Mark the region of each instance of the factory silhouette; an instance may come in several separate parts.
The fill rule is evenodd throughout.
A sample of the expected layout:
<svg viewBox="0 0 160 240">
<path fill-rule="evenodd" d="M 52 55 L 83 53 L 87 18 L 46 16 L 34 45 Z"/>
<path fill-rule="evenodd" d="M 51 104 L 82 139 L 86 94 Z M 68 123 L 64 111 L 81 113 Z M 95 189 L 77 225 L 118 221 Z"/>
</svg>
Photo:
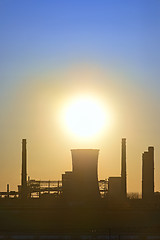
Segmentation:
<svg viewBox="0 0 160 240">
<path fill-rule="evenodd" d="M 8 183 L 7 185 L 7 192 L 0 192 L 0 199 L 4 201 L 6 199 L 14 199 L 27 200 L 36 198 L 48 200 L 53 199 L 59 200 L 63 200 L 74 203 L 79 202 L 83 203 L 88 202 L 92 202 L 97 201 L 101 199 L 105 200 L 109 202 L 120 204 L 124 204 L 131 199 L 127 196 L 127 181 L 126 158 L 126 139 L 123 137 L 121 147 L 121 176 L 115 177 L 110 177 L 107 179 L 102 180 L 98 180 L 98 175 L 97 171 L 99 150 L 97 149 L 71 149 L 72 159 L 72 171 L 66 171 L 62 176 L 62 181 L 46 181 L 38 180 L 27 178 L 27 143 L 26 139 L 22 139 L 22 164 L 21 185 L 18 186 L 18 191 L 10 191 Z M 145 151 L 142 155 L 142 198 L 143 202 L 153 202 L 158 199 L 159 194 L 154 192 L 154 147 L 148 147 L 148 151 Z M 137 201 L 141 199 L 139 198 Z"/>
<path fill-rule="evenodd" d="M 127 194 L 126 139 L 123 137 L 121 145 L 121 176 L 113 177 L 109 177 L 108 179 L 98 180 L 98 173 L 97 173 L 99 149 L 71 149 L 72 161 L 72 171 L 67 171 L 62 174 L 62 179 L 58 181 L 44 180 L 37 180 L 27 177 L 27 143 L 26 139 L 22 139 L 22 162 L 21 183 L 18 187 L 18 191 L 11 191 L 7 183 L 7 191 L 0 193 L 0 239 L 13 239 L 18 240 L 25 239 L 76 240 L 82 240 L 129 239 L 160 239 L 160 194 L 154 191 L 154 147 L 149 147 L 142 155 L 142 197 L 131 197 Z"/>
</svg>

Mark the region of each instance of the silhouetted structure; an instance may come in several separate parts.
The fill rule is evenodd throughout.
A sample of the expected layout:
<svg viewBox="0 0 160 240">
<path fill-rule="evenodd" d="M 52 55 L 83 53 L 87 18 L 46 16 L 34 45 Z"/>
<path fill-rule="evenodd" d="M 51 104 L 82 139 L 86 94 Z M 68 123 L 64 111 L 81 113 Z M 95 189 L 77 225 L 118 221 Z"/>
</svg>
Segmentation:
<svg viewBox="0 0 160 240">
<path fill-rule="evenodd" d="M 26 139 L 23 139 L 22 142 L 22 170 L 21 185 L 21 197 L 23 198 L 27 198 L 27 146 L 26 148 L 27 143 Z"/>
<path fill-rule="evenodd" d="M 122 151 L 121 155 L 122 153 L 121 158 L 121 193 L 123 198 L 126 198 L 127 194 L 126 185 L 126 140 L 124 137 L 122 140 Z"/>
<path fill-rule="evenodd" d="M 98 169 L 98 158 L 99 150 L 95 149 L 74 149 L 76 150 L 71 150 L 72 154 L 72 155 L 73 175 L 76 186 L 77 192 L 78 197 L 82 198 L 91 199 L 93 200 L 99 197 L 98 178 L 97 167 Z"/>
<path fill-rule="evenodd" d="M 121 177 L 109 177 L 108 182 L 108 196 L 109 200 L 118 201 L 120 201 L 122 197 L 121 188 Z"/>
<path fill-rule="evenodd" d="M 9 198 L 9 192 L 10 192 L 9 188 L 9 184 L 7 184 L 7 198 Z"/>
<path fill-rule="evenodd" d="M 72 171 L 66 171 L 65 174 L 62 174 L 62 181 L 45 180 L 38 180 L 27 178 L 27 143 L 26 139 L 22 139 L 22 164 L 21 185 L 18 186 L 18 191 L 10 191 L 8 183 L 7 187 L 7 191 L 0 192 L 0 198 L 19 198 L 24 199 L 28 198 L 63 199 L 71 201 L 79 201 L 83 202 L 92 201 L 92 202 L 98 199 L 116 200 L 116 205 L 118 202 L 122 202 L 126 203 L 127 197 L 127 192 L 126 185 L 127 181 L 126 172 L 126 140 L 127 139 L 123 138 L 121 148 L 121 176 L 113 177 L 109 177 L 109 179 L 99 180 L 98 182 L 98 176 L 97 172 L 99 149 L 75 149 L 71 150 L 72 158 Z M 156 199 L 154 196 L 154 147 L 148 147 L 148 151 L 144 152 L 142 156 L 142 198 L 146 200 L 150 200 L 154 198 L 156 202 L 159 197 L 159 193 L 156 194 Z"/>
<path fill-rule="evenodd" d="M 127 183 L 126 176 L 126 139 L 124 138 L 122 138 L 121 153 L 121 177 L 109 177 L 108 182 L 108 199 L 113 200 L 118 202 L 119 201 L 125 200 L 127 196 L 126 183 Z"/>
<path fill-rule="evenodd" d="M 72 156 L 72 165 L 73 171 L 71 172 L 66 172 L 66 173 L 62 175 L 62 183 L 63 187 L 64 197 L 68 198 L 72 198 L 78 200 L 91 200 L 93 201 L 99 198 L 100 196 L 98 184 L 98 176 L 97 172 L 98 158 L 99 150 L 95 149 L 73 149 L 75 150 L 71 150 Z M 73 195 L 74 192 L 74 197 Z"/>
<path fill-rule="evenodd" d="M 126 139 L 122 139 L 121 176 L 115 177 L 110 177 L 107 179 L 98 181 L 97 167 L 99 150 L 95 149 L 77 149 L 71 150 L 72 156 L 72 171 L 67 171 L 62 176 L 62 181 L 46 181 L 27 178 L 27 156 L 26 139 L 22 139 L 22 173 L 21 184 L 18 191 L 10 191 L 8 183 L 6 192 L 0 192 L 0 213 L 2 221 L 0 225 L 1 239 L 27 239 L 31 238 L 38 239 L 85 239 L 83 240 L 92 239 L 146 239 L 150 238 L 159 239 L 160 227 L 160 192 L 154 193 L 154 147 L 149 147 L 147 152 L 143 152 L 142 162 L 143 166 L 142 177 L 142 188 L 143 200 L 139 198 L 127 198 L 126 181 Z M 19 234 L 25 234 L 21 237 Z M 29 235 L 33 233 L 38 235 Z M 48 234 L 54 234 L 50 237 Z M 124 232 L 129 233 L 127 236 Z M 7 235 L 2 236 L 3 233 Z M 124 234 L 120 236 L 120 233 Z M 140 235 L 135 235 L 137 233 Z"/>
<path fill-rule="evenodd" d="M 142 198 L 146 200 L 150 200 L 153 199 L 154 193 L 154 147 L 148 147 L 148 151 L 144 152 L 142 155 Z"/>
<path fill-rule="evenodd" d="M 63 194 L 64 198 L 68 200 L 69 199 L 73 199 L 73 193 L 74 195 L 73 190 L 73 175 L 72 171 L 66 171 L 65 174 L 62 174 L 62 184 Z"/>
<path fill-rule="evenodd" d="M 57 198 L 61 195 L 62 191 L 62 181 L 57 181 L 45 180 L 41 180 L 29 179 L 27 183 L 28 191 L 28 196 L 32 198 L 44 198 L 48 199 L 52 198 L 53 199 L 54 197 Z"/>
</svg>

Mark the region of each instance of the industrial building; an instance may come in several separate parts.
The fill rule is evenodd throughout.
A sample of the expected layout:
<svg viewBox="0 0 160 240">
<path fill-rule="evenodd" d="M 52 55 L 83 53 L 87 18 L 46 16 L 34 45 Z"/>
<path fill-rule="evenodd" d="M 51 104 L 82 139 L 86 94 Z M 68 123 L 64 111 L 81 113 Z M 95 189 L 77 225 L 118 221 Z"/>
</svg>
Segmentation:
<svg viewBox="0 0 160 240">
<path fill-rule="evenodd" d="M 10 191 L 8 183 L 6 192 L 0 192 L 0 198 L 12 198 L 27 199 L 31 198 L 52 199 L 63 199 L 67 201 L 79 201 L 83 202 L 87 201 L 97 201 L 101 199 L 105 199 L 108 201 L 121 202 L 125 202 L 127 199 L 127 180 L 126 157 L 126 140 L 127 139 L 123 138 L 121 144 L 121 175 L 114 177 L 112 176 L 107 179 L 98 180 L 98 163 L 99 149 L 71 149 L 72 163 L 72 171 L 67 171 L 62 175 L 62 179 L 57 181 L 55 180 L 38 180 L 27 178 L 27 143 L 26 139 L 22 139 L 22 162 L 21 183 L 18 187 L 18 191 Z M 151 201 L 155 195 L 154 192 L 154 147 L 148 147 L 148 151 L 144 152 L 142 156 L 142 199 Z"/>
<path fill-rule="evenodd" d="M 121 183 L 122 185 L 121 177 L 109 177 L 108 182 L 108 198 L 111 200 L 118 201 L 122 199 Z"/>
<path fill-rule="evenodd" d="M 127 196 L 127 188 L 126 183 L 127 185 L 126 174 L 126 139 L 124 138 L 122 139 L 121 148 L 121 177 L 109 177 L 108 182 L 108 198 L 115 201 L 125 201 L 125 200 Z"/>
<path fill-rule="evenodd" d="M 73 149 L 72 151 L 71 149 L 72 157 L 72 172 L 66 172 L 66 173 L 62 175 L 62 183 L 64 195 L 64 197 L 79 200 L 84 200 L 82 199 L 89 200 L 98 199 L 100 196 L 98 184 L 98 175 L 97 171 L 98 163 L 98 156 L 99 150 L 95 149 Z"/>
<path fill-rule="evenodd" d="M 126 157 L 126 139 L 123 138 L 121 144 L 121 170 L 119 176 L 110 176 L 109 178 L 98 180 L 98 165 L 99 149 L 71 149 L 72 163 L 72 171 L 65 171 L 60 180 L 35 180 L 27 176 L 27 143 L 26 139 L 22 139 L 22 160 L 21 183 L 18 187 L 18 191 L 10 191 L 8 183 L 6 192 L 0 192 L 0 209 L 1 219 L 0 232 L 6 234 L 2 239 L 52 239 L 56 240 L 61 239 L 77 239 L 81 240 L 94 239 L 121 239 L 148 239 L 144 234 L 148 233 L 149 238 L 152 232 L 158 234 L 154 234 L 152 239 L 158 236 L 159 240 L 160 212 L 160 193 L 154 193 L 154 148 L 149 146 L 148 151 L 144 152 L 142 158 L 143 168 L 142 195 L 143 199 L 127 197 L 127 180 Z M 124 235 L 125 231 L 130 233 L 130 235 Z M 19 234 L 26 233 L 20 238 Z M 134 235 L 137 231 L 141 235 Z M 115 235 L 116 232 L 123 235 Z"/>
<path fill-rule="evenodd" d="M 154 193 L 154 147 L 148 147 L 148 151 L 144 152 L 142 155 L 142 198 L 145 200 L 149 200 L 153 199 Z"/>
</svg>

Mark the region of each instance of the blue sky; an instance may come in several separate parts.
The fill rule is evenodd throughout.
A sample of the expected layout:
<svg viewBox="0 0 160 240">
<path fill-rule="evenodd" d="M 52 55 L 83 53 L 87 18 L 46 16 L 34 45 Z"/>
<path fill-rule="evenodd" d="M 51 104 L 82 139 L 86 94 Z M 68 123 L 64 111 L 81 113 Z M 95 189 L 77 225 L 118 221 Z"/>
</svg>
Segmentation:
<svg viewBox="0 0 160 240">
<path fill-rule="evenodd" d="M 93 59 L 98 62 L 103 63 L 111 62 L 117 64 L 122 64 L 136 71 L 151 75 L 154 74 L 155 81 L 159 72 L 159 49 L 160 33 L 159 29 L 160 23 L 160 2 L 157 0 L 142 0 L 126 1 L 122 0 L 104 1 L 52 1 L 48 0 L 21 1 L 1 0 L 0 5 L 0 16 L 1 38 L 0 42 L 1 60 L 1 74 L 6 76 L 5 81 L 11 81 L 10 74 L 14 78 L 18 73 L 32 71 L 42 68 L 52 68 L 57 64 L 66 63 L 75 59 Z"/>
</svg>

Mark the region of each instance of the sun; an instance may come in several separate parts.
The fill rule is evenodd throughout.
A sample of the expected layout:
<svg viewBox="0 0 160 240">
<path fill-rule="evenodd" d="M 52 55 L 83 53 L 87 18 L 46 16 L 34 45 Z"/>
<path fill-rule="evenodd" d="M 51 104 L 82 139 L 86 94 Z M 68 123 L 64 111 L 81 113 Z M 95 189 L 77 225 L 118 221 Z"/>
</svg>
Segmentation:
<svg viewBox="0 0 160 240">
<path fill-rule="evenodd" d="M 64 116 L 65 122 L 65 124 L 68 130 L 76 136 L 85 138 L 87 137 L 91 137 L 101 132 L 104 127 L 108 122 L 109 118 L 107 116 L 107 111 L 102 107 L 102 103 L 91 97 L 86 96 L 83 96 L 76 98 L 71 101 L 66 108 Z"/>
</svg>

